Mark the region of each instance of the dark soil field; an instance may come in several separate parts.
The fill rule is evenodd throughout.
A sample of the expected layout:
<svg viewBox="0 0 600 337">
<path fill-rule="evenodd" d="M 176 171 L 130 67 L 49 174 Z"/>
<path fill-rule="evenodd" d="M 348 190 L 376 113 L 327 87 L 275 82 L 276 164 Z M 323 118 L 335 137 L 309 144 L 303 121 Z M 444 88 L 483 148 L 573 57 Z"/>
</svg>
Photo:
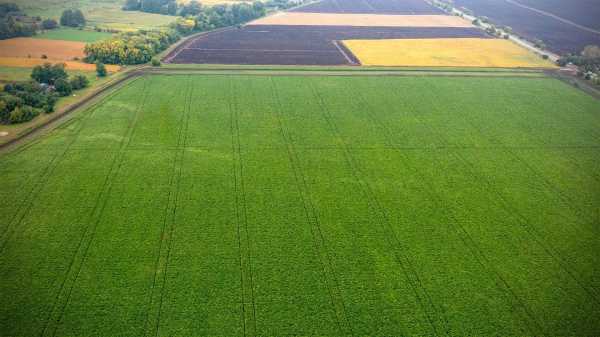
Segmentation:
<svg viewBox="0 0 600 337">
<path fill-rule="evenodd" d="M 276 65 L 346 65 L 356 63 L 356 60 L 351 53 L 334 43 L 333 41 L 351 39 L 389 39 L 412 38 L 486 37 L 482 30 L 474 28 L 429 28 L 377 27 L 321 26 L 268 26 L 252 25 L 240 29 L 224 31 L 199 37 L 181 49 L 175 51 L 165 59 L 172 63 L 243 64 Z"/>
<path fill-rule="evenodd" d="M 521 4 L 541 10 L 563 18 L 576 23 L 593 29 L 600 30 L 600 2 L 597 0 L 571 0 L 567 1 L 563 0 L 517 0 Z"/>
<path fill-rule="evenodd" d="M 389 14 L 443 14 L 440 10 L 426 3 L 422 0 L 325 0 L 320 2 L 298 8 L 290 11 L 305 12 L 332 13 L 366 13 Z"/>
<path fill-rule="evenodd" d="M 559 54 L 574 53 L 580 53 L 586 45 L 595 44 L 600 46 L 600 35 L 580 29 L 576 27 L 544 15 L 535 12 L 503 1 L 489 0 L 455 0 L 456 6 L 471 9 L 476 15 L 489 17 L 492 22 L 499 25 L 512 27 L 514 31 L 528 39 L 539 39 L 543 41 L 551 51 Z"/>
</svg>

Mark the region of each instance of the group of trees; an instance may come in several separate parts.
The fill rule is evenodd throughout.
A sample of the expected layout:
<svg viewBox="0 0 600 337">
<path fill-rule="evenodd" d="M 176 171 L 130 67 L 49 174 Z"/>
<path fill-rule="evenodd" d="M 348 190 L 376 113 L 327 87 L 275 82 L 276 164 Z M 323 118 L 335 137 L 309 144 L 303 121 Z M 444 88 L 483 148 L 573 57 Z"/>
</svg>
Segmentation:
<svg viewBox="0 0 600 337">
<path fill-rule="evenodd" d="M 0 6 L 0 39 L 6 39 L 15 37 L 34 36 L 39 28 L 40 18 L 26 16 L 15 3 L 2 3 Z"/>
<path fill-rule="evenodd" d="M 194 32 L 205 31 L 228 26 L 238 25 L 255 19 L 265 15 L 267 10 L 264 4 L 258 1 L 251 4 L 244 3 L 229 5 L 217 5 L 209 7 L 199 7 L 199 11 L 193 16 L 189 16 L 178 20 L 171 26 L 181 34 L 184 35 Z"/>
<path fill-rule="evenodd" d="M 557 61 L 558 65 L 563 67 L 569 64 L 575 64 L 579 69 L 579 75 L 591 81 L 596 85 L 600 85 L 600 46 L 590 45 L 585 47 L 583 51 L 578 55 L 568 55 L 561 58 Z"/>
<path fill-rule="evenodd" d="M 17 4 L 13 3 L 0 3 L 0 39 L 6 39 L 16 37 L 27 37 L 35 35 L 40 29 L 49 30 L 58 28 L 58 22 L 52 18 L 48 18 L 43 20 L 39 17 L 31 17 L 26 15 L 22 12 Z M 81 27 L 85 25 L 85 18 L 81 10 L 77 9 L 73 10 L 69 9 L 63 12 L 60 19 L 60 24 L 64 26 L 75 27 Z"/>
<path fill-rule="evenodd" d="M 81 27 L 85 25 L 86 21 L 84 16 L 81 10 L 77 9 L 68 9 L 63 11 L 60 19 L 60 23 L 62 26 L 75 27 Z"/>
<path fill-rule="evenodd" d="M 89 83 L 88 79 L 82 75 L 76 75 L 70 78 L 66 71 L 64 64 L 58 64 L 52 65 L 48 63 L 41 66 L 36 66 L 31 73 L 32 80 L 20 83 L 16 82 L 5 85 L 4 89 L 0 94 L 0 123 L 9 124 L 19 123 L 28 121 L 34 118 L 41 113 L 50 113 L 54 111 L 54 107 L 58 97 L 70 95 L 73 91 L 87 87 Z"/>
<path fill-rule="evenodd" d="M 179 6 L 175 1 L 167 0 L 127 0 L 124 7 L 125 10 L 139 10 L 170 14 L 174 13 L 183 17 L 177 20 L 165 31 L 143 31 L 122 33 L 111 38 L 86 45 L 85 51 L 86 55 L 85 61 L 90 63 L 97 62 L 126 65 L 146 63 L 150 61 L 154 55 L 164 50 L 173 43 L 179 40 L 180 36 L 198 32 L 210 30 L 222 27 L 238 25 L 265 15 L 269 10 L 285 8 L 298 4 L 306 0 L 271 0 L 266 2 L 242 3 L 230 5 L 223 4 L 208 7 L 202 6 L 200 2 L 193 0 L 186 4 Z"/>
<path fill-rule="evenodd" d="M 85 61 L 90 63 L 121 64 L 125 65 L 146 63 L 150 61 L 154 55 L 164 50 L 179 39 L 179 34 L 173 30 L 161 31 L 143 31 L 122 33 L 112 38 L 91 43 L 86 45 L 85 50 L 86 56 Z"/>
</svg>

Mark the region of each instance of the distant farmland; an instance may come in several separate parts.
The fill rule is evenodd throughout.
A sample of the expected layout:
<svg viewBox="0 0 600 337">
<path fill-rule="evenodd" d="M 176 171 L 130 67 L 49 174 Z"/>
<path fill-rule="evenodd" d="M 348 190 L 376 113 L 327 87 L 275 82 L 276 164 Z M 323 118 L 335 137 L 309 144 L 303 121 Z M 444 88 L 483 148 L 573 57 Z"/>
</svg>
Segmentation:
<svg viewBox="0 0 600 337">
<path fill-rule="evenodd" d="M 507 77 L 377 76 L 277 76 L 270 72 L 260 75 L 148 76 L 136 79 L 59 128 L 0 159 L 0 211 L 0 331 L 3 336 L 197 336 L 273 335 L 380 336 L 418 335 L 521 336 L 560 335 L 595 336 L 600 329 L 600 241 L 597 234 L 600 196 L 600 108 L 596 100 L 558 81 L 543 77 Z"/>
<path fill-rule="evenodd" d="M 489 38 L 482 30 L 475 28 L 451 28 L 376 27 L 330 26 L 296 26 L 274 25 L 249 25 L 239 29 L 227 30 L 208 34 L 194 39 L 187 44 L 171 53 L 166 59 L 171 63 L 253 64 L 314 65 L 344 65 L 355 64 L 359 61 L 341 44 L 334 41 L 350 39 L 382 39 L 464 37 L 470 37 Z"/>
<path fill-rule="evenodd" d="M 360 13 L 383 14 L 410 14 L 414 15 L 435 14 L 443 14 L 443 12 L 435 7 L 431 6 L 422 0 L 323 0 L 291 10 L 293 12 L 329 13 Z"/>
<path fill-rule="evenodd" d="M 454 0 L 456 7 L 465 7 L 473 11 L 477 16 L 487 16 L 495 24 L 503 26 L 509 26 L 517 33 L 531 40 L 541 39 L 551 51 L 561 54 L 572 53 L 580 53 L 586 45 L 594 44 L 600 46 L 600 34 L 589 32 L 536 12 L 505 1 L 487 0 Z M 567 18 L 578 23 L 590 25 L 590 20 L 599 21 L 596 17 L 589 15 L 595 10 L 574 12 L 568 8 L 577 7 L 580 0 L 574 2 L 568 1 L 545 1 L 544 6 L 537 6 L 538 0 L 532 0 L 522 2 L 562 16 L 564 6 L 567 13 Z M 581 8 L 586 8 L 580 4 Z M 597 2 L 594 6 L 598 7 Z"/>
</svg>

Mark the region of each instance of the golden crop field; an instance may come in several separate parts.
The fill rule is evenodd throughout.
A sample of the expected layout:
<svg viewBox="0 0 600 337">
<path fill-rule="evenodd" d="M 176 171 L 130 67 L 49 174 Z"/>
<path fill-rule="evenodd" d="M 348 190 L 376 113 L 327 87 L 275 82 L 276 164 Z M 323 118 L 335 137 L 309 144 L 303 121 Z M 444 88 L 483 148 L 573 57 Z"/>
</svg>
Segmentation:
<svg viewBox="0 0 600 337">
<path fill-rule="evenodd" d="M 76 57 L 81 58 L 85 57 L 84 48 L 86 43 L 82 42 L 55 40 L 38 39 L 30 38 L 12 38 L 14 39 L 0 40 L 0 57 L 33 58 L 40 58 L 45 54 L 48 60 L 57 61 L 68 61 L 72 60 Z"/>
<path fill-rule="evenodd" d="M 41 65 L 45 63 L 55 63 L 59 62 L 65 64 L 67 70 L 95 71 L 95 65 L 81 62 L 74 61 L 50 60 L 37 58 L 9 57 L 0 57 L 0 67 L 9 67 L 28 68 L 32 68 L 38 65 Z M 120 67 L 116 65 L 106 65 L 107 70 L 110 72 L 116 72 L 120 70 Z"/>
<path fill-rule="evenodd" d="M 509 41 L 501 39 L 459 38 L 448 38 L 446 39 L 400 39 L 378 40 L 348 40 L 342 41 L 360 61 L 362 65 L 371 66 L 450 66 L 473 67 L 513 67 L 536 68 L 554 68 L 554 64 Z"/>
<path fill-rule="evenodd" d="M 282 12 L 259 19 L 248 24 L 253 25 L 307 25 L 330 26 L 357 26 L 370 27 L 374 26 L 383 27 L 461 27 L 461 28 L 474 27 L 471 23 L 459 17 L 444 15 L 395 15 L 373 14 L 339 14 L 317 13 Z"/>
</svg>

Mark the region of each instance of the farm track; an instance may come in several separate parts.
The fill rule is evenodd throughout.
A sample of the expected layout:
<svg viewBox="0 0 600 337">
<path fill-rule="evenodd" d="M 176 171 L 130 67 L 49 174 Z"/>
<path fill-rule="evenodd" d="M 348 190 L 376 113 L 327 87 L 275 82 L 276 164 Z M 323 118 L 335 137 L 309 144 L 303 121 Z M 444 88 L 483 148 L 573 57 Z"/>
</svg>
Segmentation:
<svg viewBox="0 0 600 337">
<path fill-rule="evenodd" d="M 177 219 L 178 202 L 180 195 L 180 188 L 184 161 L 186 150 L 189 122 L 192 106 L 193 82 L 188 78 L 187 93 L 185 98 L 186 102 L 178 133 L 175 159 L 174 159 L 171 177 L 169 184 L 170 188 L 168 201 L 164 214 L 164 221 L 162 229 L 156 262 L 154 275 L 147 316 L 144 328 L 145 336 L 159 336 L 161 315 L 166 288 L 170 257 L 175 238 Z"/>
<path fill-rule="evenodd" d="M 318 103 L 322 117 L 326 122 L 332 135 L 337 139 L 346 164 L 349 169 L 361 188 L 361 192 L 365 197 L 369 205 L 379 216 L 383 221 L 382 227 L 386 235 L 387 243 L 393 251 L 397 262 L 410 285 L 421 309 L 427 318 L 432 328 L 431 332 L 436 336 L 440 335 L 439 327 L 436 321 L 440 319 L 444 320 L 446 318 L 440 316 L 432 302 L 431 298 L 427 290 L 423 285 L 418 274 L 409 258 L 406 254 L 405 249 L 399 240 L 395 231 L 391 228 L 389 216 L 386 212 L 385 208 L 381 206 L 380 201 L 376 198 L 370 185 L 364 180 L 363 175 L 358 166 L 356 160 L 348 148 L 335 123 L 333 122 L 332 117 L 321 95 L 314 87 L 312 81 L 310 81 L 311 90 Z M 444 334 L 449 333 L 444 326 Z"/>
<path fill-rule="evenodd" d="M 228 107 L 230 115 L 231 125 L 231 139 L 233 158 L 233 170 L 235 197 L 235 206 L 240 265 L 242 300 L 242 314 L 244 332 L 244 336 L 255 336 L 257 332 L 254 275 L 253 277 L 251 242 L 248 227 L 248 216 L 245 186 L 244 179 L 244 169 L 242 153 L 241 149 L 242 145 L 240 136 L 239 115 L 234 83 L 230 77 L 229 82 L 229 94 Z"/>
<path fill-rule="evenodd" d="M 56 298 L 55 302 L 42 332 L 42 337 L 49 336 L 56 336 L 62 319 L 88 254 L 89 249 L 95 237 L 96 230 L 102 219 L 102 215 L 108 202 L 115 178 L 122 166 L 126 152 L 126 150 L 130 143 L 140 113 L 146 101 L 147 93 L 146 82 L 144 82 L 144 87 L 142 90 L 141 99 L 135 114 L 127 130 L 127 134 L 120 142 L 119 149 L 115 155 L 96 201 L 86 225 L 85 230 L 77 247 L 76 252 L 72 259 Z"/>
<path fill-rule="evenodd" d="M 275 109 L 279 128 L 283 139 L 286 145 L 286 150 L 294 176 L 294 178 L 302 200 L 302 205 L 308 222 L 311 226 L 311 232 L 316 253 L 319 258 L 319 263 L 323 271 L 331 299 L 331 303 L 336 313 L 336 317 L 339 328 L 343 335 L 354 335 L 354 333 L 346 311 L 346 305 L 340 290 L 338 277 L 335 273 L 329 252 L 325 240 L 316 208 L 310 194 L 310 190 L 307 183 L 307 179 L 302 169 L 296 148 L 293 141 L 288 134 L 282 116 L 282 106 L 280 97 L 275 84 L 271 77 L 272 90 L 276 105 Z"/>
<path fill-rule="evenodd" d="M 498 285 L 498 287 L 509 294 L 514 302 L 510 304 L 518 314 L 530 331 L 533 336 L 542 333 L 543 329 L 538 320 L 515 292 L 486 255 L 485 252 L 469 232 L 453 214 L 449 215 L 451 226 L 464 245 L 470 252 L 482 268 Z M 367 101 L 362 96 L 360 92 L 356 91 L 353 94 L 365 108 L 366 114 L 382 132 L 386 141 L 388 147 L 399 153 L 404 165 L 411 167 L 410 162 L 406 157 L 406 153 L 393 145 L 392 137 L 393 133 L 385 124 L 379 120 Z M 434 201 L 437 208 L 444 209 L 444 201 L 437 191 L 435 186 L 422 174 L 418 168 L 410 167 L 426 185 L 425 191 Z M 437 131 L 430 128 L 430 130 L 433 134 L 440 135 Z M 441 143 L 447 143 L 443 139 Z M 421 120 L 421 124 L 426 125 Z"/>
</svg>

